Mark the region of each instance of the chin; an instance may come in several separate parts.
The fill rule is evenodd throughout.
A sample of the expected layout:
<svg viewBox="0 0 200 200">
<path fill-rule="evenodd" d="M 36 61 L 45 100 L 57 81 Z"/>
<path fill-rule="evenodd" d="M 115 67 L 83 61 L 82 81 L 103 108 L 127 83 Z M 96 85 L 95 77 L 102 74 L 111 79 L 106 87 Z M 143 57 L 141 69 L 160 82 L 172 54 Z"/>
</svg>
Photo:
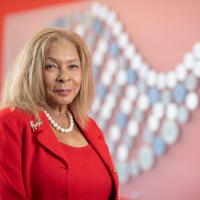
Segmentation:
<svg viewBox="0 0 200 200">
<path fill-rule="evenodd" d="M 74 98 L 69 98 L 65 99 L 60 99 L 56 101 L 57 103 L 57 105 L 68 105 L 72 103 Z"/>
<path fill-rule="evenodd" d="M 63 106 L 71 104 L 75 98 L 74 96 L 70 95 L 71 96 L 63 97 L 57 96 L 53 96 L 50 98 L 48 98 L 48 103 L 49 101 L 51 105 L 59 106 Z"/>
</svg>

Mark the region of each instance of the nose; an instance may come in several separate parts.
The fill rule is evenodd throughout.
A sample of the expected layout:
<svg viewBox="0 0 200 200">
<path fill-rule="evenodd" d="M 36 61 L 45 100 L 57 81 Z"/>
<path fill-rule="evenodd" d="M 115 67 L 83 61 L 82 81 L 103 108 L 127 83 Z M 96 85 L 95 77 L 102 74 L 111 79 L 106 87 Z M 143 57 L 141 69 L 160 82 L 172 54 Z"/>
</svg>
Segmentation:
<svg viewBox="0 0 200 200">
<path fill-rule="evenodd" d="M 60 72 L 57 77 L 57 81 L 60 82 L 64 83 L 67 82 L 71 81 L 71 77 L 69 73 L 68 72 L 60 71 Z"/>
</svg>

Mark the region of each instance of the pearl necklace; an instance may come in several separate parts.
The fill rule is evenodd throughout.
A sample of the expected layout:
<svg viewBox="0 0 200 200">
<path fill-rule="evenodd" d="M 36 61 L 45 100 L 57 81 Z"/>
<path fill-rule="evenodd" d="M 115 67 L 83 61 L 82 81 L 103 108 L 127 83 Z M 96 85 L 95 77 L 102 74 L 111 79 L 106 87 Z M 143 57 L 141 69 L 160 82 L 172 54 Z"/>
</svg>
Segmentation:
<svg viewBox="0 0 200 200">
<path fill-rule="evenodd" d="M 53 128 L 54 128 L 62 133 L 68 133 L 72 131 L 74 126 L 74 122 L 72 114 L 68 111 L 67 110 L 67 114 L 69 119 L 69 127 L 67 128 L 63 128 L 56 123 L 55 121 L 46 110 L 44 112 L 48 120 L 51 124 Z"/>
</svg>

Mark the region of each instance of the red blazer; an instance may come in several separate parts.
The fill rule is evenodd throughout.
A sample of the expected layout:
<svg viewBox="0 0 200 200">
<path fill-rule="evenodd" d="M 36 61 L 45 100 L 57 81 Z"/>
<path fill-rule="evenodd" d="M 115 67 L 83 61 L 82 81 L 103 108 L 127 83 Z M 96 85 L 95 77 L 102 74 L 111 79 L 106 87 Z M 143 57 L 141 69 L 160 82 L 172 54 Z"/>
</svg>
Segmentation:
<svg viewBox="0 0 200 200">
<path fill-rule="evenodd" d="M 43 112 L 39 115 L 42 121 L 42 125 L 37 127 L 37 129 L 31 128 L 30 122 L 36 123 L 38 121 L 32 116 L 28 115 L 24 112 L 18 109 L 11 110 L 7 108 L 0 111 L 0 200 L 52 200 L 67 199 L 67 187 L 70 183 L 67 178 L 68 164 L 67 158 L 51 128 Z M 118 200 L 118 179 L 117 174 L 112 162 L 108 149 L 101 131 L 93 120 L 90 119 L 85 129 L 82 129 L 82 132 L 86 138 L 94 148 L 103 161 L 107 169 L 110 173 L 114 184 L 112 200 Z"/>
</svg>

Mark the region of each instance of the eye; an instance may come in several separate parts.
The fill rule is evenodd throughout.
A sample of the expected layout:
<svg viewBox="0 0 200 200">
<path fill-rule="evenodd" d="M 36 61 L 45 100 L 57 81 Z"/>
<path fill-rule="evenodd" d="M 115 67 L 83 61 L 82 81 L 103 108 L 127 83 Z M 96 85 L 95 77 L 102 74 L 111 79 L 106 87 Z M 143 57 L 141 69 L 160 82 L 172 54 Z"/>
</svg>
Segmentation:
<svg viewBox="0 0 200 200">
<path fill-rule="evenodd" d="M 57 65 L 55 64 L 45 64 L 45 69 L 50 70 L 57 68 Z"/>
<path fill-rule="evenodd" d="M 81 67 L 78 66 L 80 65 L 73 64 L 69 66 L 69 68 L 75 70 Z"/>
</svg>

